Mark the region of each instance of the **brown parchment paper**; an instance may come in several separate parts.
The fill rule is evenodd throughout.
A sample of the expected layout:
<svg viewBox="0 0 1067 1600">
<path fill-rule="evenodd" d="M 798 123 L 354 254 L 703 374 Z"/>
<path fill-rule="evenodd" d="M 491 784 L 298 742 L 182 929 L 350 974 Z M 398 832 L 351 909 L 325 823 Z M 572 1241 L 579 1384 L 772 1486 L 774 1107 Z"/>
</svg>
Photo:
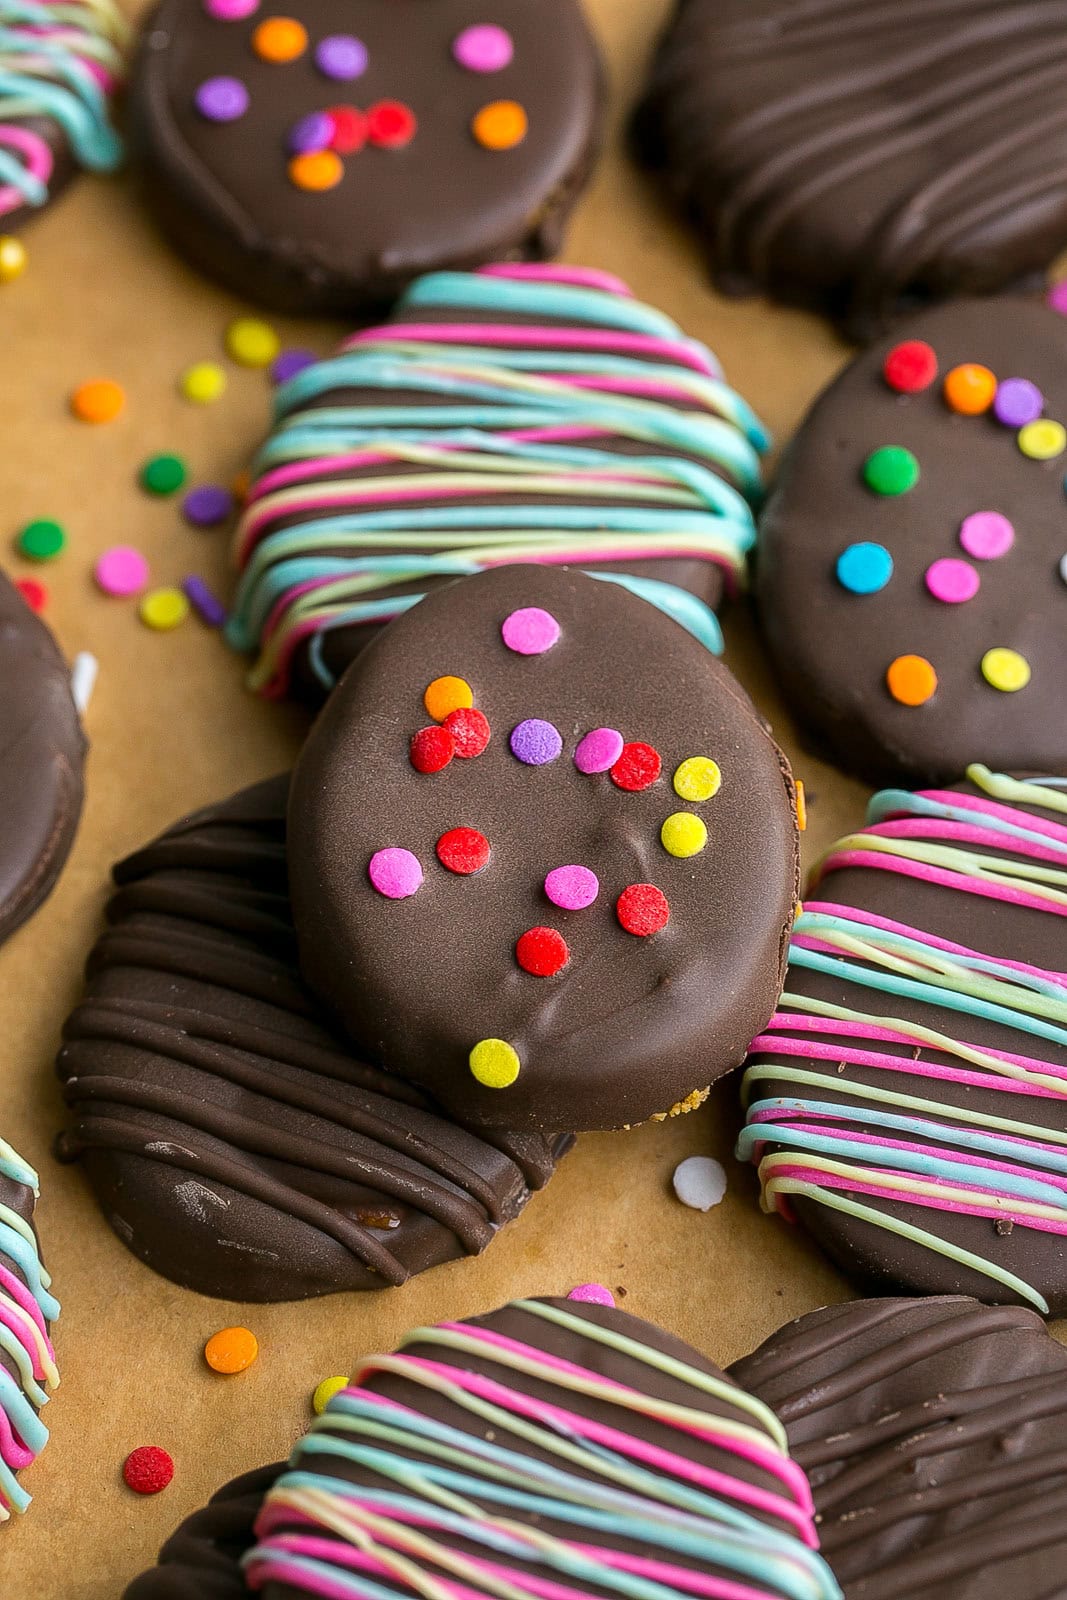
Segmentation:
<svg viewBox="0 0 1067 1600">
<path fill-rule="evenodd" d="M 231 366 L 225 398 L 203 409 L 182 400 L 175 380 L 192 361 L 221 358 L 223 330 L 242 305 L 188 271 L 152 234 L 123 180 L 84 179 L 24 235 L 32 260 L 26 275 L 0 290 L 0 557 L 14 575 L 41 576 L 52 591 L 47 616 L 69 656 L 87 649 L 100 660 L 99 682 L 85 721 L 91 741 L 86 812 L 69 866 L 46 907 L 0 951 L 0 1131 L 41 1173 L 40 1234 L 64 1313 L 55 1333 L 63 1383 L 46 1412 L 51 1443 L 23 1480 L 35 1498 L 27 1516 L 0 1529 L 0 1600 L 115 1600 L 181 1518 L 232 1475 L 283 1456 L 306 1426 L 314 1384 L 423 1322 L 481 1312 L 519 1294 L 560 1293 L 587 1279 L 611 1285 L 625 1308 L 663 1323 L 723 1364 L 747 1351 L 786 1319 L 850 1293 L 799 1232 L 759 1214 L 754 1176 L 730 1156 L 737 1125 L 737 1079 L 720 1084 L 699 1114 L 623 1135 L 585 1135 L 549 1187 L 480 1259 L 443 1267 L 401 1288 L 295 1305 L 242 1307 L 178 1290 L 133 1259 L 106 1226 L 78 1169 L 57 1166 L 49 1147 L 63 1116 L 52 1065 L 62 1021 L 80 992 L 82 964 L 99 926 L 110 864 L 191 809 L 292 764 L 306 723 L 299 711 L 258 702 L 243 687 L 244 664 L 194 618 L 172 634 L 153 634 L 138 622 L 135 603 L 104 599 L 91 582 L 95 556 L 120 541 L 143 549 L 160 584 L 197 570 L 227 594 L 228 536 L 186 528 L 175 501 L 152 501 L 134 483 L 139 463 L 160 450 L 184 455 L 196 481 L 229 481 L 268 427 L 266 376 Z M 822 322 L 757 301 L 728 303 L 712 293 L 694 250 L 627 159 L 620 134 L 669 0 L 585 0 L 609 65 L 612 119 L 606 152 L 570 233 L 568 258 L 616 272 L 716 350 L 729 376 L 783 441 L 849 352 Z M 774 694 L 748 618 L 740 607 L 727 619 L 728 661 L 770 719 L 808 789 L 807 859 L 862 819 L 865 790 L 802 753 Z M 670 1193 L 674 1165 L 695 1152 L 716 1155 L 730 1175 L 726 1201 L 705 1216 L 682 1207 Z M 129 404 L 115 424 L 92 428 L 70 418 L 66 396 L 80 380 L 108 375 L 125 385 Z M 238 1378 L 217 1378 L 201 1358 L 205 1338 L 229 1323 L 247 1323 L 261 1343 L 258 1362 Z M 177 1464 L 173 1484 L 156 1498 L 136 1498 L 120 1481 L 124 1456 L 142 1442 L 166 1446 Z M 11 556 L 11 536 L 36 515 L 61 519 L 71 539 L 61 560 L 39 570 Z M 328 352 L 339 328 L 274 320 L 285 340 Z"/>
</svg>

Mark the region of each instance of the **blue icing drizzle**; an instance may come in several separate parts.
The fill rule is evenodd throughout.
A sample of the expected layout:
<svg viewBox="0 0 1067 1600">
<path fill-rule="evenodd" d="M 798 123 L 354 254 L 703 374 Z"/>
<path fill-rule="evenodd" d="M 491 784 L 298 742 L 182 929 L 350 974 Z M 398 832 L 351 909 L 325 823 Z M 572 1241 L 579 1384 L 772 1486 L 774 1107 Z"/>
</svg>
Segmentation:
<svg viewBox="0 0 1067 1600">
<path fill-rule="evenodd" d="M 17 1294 L 0 1278 L 0 1350 L 14 1371 L 0 1362 L 0 1410 L 7 1430 L 34 1457 L 47 1443 L 48 1431 L 38 1414 L 59 1380 L 50 1352 Z M 31 1296 L 46 1324 L 56 1321 L 60 1307 L 50 1291 L 50 1278 L 42 1264 L 33 1227 L 16 1211 L 0 1201 L 0 1265 L 9 1282 L 11 1277 Z M 21 1514 L 31 1501 L 11 1465 L 0 1457 L 0 1522 L 13 1510 Z M 37 1195 L 37 1173 L 4 1141 L 0 1139 L 0 1177 Z M 35 1376 L 34 1367 L 40 1361 L 41 1379 Z"/>
<path fill-rule="evenodd" d="M 663 314 L 603 284 L 558 281 L 544 268 L 536 277 L 444 272 L 418 281 L 400 303 L 394 323 L 349 341 L 336 356 L 302 369 L 275 391 L 276 429 L 255 457 L 253 486 L 237 537 L 242 571 L 226 637 L 236 648 L 262 651 L 251 682 L 273 693 L 286 687 L 293 652 L 301 648 L 324 689 L 333 683 L 322 641 L 340 630 L 389 619 L 411 603 L 410 597 L 382 592 L 511 562 L 559 561 L 604 575 L 649 562 L 717 563 L 740 585 L 755 538 L 754 508 L 763 493 L 759 459 L 768 437 L 749 407 L 724 383 L 712 356 Z M 626 586 L 665 610 L 716 652 L 722 648 L 719 624 L 703 601 L 661 580 L 653 571 Z M 538 332 L 538 319 L 560 330 L 559 340 Z"/>
<path fill-rule="evenodd" d="M 0 185 L 10 192 L 0 199 L 0 218 L 21 206 L 40 207 L 48 200 L 51 157 L 35 121 L 47 120 L 57 125 L 79 166 L 95 172 L 112 172 L 122 160 L 122 145 L 111 123 L 108 97 L 93 71 L 95 66 L 117 82 L 122 72 L 121 48 L 126 38 L 126 26 L 118 10 L 107 0 L 91 5 L 51 4 L 41 0 L 0 0 Z M 46 164 L 49 173 L 33 169 Z M 7 138 L 2 137 L 5 125 L 10 125 Z"/>
</svg>

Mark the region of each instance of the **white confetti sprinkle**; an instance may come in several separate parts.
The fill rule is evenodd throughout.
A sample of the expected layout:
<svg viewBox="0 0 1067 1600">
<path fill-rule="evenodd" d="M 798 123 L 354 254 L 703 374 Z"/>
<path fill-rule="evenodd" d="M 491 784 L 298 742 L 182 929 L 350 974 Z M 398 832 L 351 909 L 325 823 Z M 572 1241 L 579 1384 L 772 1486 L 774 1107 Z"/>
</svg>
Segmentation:
<svg viewBox="0 0 1067 1600">
<path fill-rule="evenodd" d="M 673 1175 L 673 1186 L 676 1197 L 686 1206 L 705 1212 L 719 1204 L 725 1196 L 727 1185 L 726 1173 L 721 1163 L 710 1157 L 694 1156 L 680 1162 Z"/>
<path fill-rule="evenodd" d="M 71 675 L 71 694 L 79 715 L 84 715 L 91 701 L 98 674 L 99 666 L 97 658 L 89 652 L 81 652 L 74 659 Z"/>
</svg>

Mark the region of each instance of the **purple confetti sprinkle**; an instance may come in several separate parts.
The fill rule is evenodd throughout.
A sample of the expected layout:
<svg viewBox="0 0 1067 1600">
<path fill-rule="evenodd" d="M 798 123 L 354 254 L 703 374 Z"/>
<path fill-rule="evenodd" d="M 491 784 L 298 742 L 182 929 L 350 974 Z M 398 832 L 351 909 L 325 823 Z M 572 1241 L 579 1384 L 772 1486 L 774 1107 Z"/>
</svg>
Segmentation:
<svg viewBox="0 0 1067 1600">
<path fill-rule="evenodd" d="M 248 108 L 250 99 L 248 89 L 240 80 L 230 76 L 217 76 L 206 80 L 199 86 L 194 97 L 196 108 L 203 117 L 214 122 L 225 123 L 237 120 L 243 116 Z"/>
<path fill-rule="evenodd" d="M 321 152 L 329 147 L 333 137 L 334 129 L 333 121 L 326 112 L 313 112 L 299 119 L 290 130 L 287 142 L 289 152 L 294 155 Z"/>
<path fill-rule="evenodd" d="M 1007 427 L 1018 428 L 1041 417 L 1044 407 L 1044 397 L 1036 385 L 1024 378 L 1009 378 L 999 382 L 993 405 L 993 410 L 997 420 Z"/>
<path fill-rule="evenodd" d="M 205 623 L 212 627 L 222 627 L 228 617 L 224 607 L 203 579 L 196 575 L 190 575 L 182 580 L 182 591 Z"/>
<path fill-rule="evenodd" d="M 522 763 L 533 766 L 542 766 L 557 760 L 562 750 L 563 742 L 560 733 L 551 723 L 540 719 L 528 719 L 517 725 L 512 731 L 510 738 L 510 747 L 513 754 Z"/>
<path fill-rule="evenodd" d="M 317 46 L 315 52 L 315 63 L 321 73 L 335 81 L 350 81 L 359 77 L 367 70 L 368 52 L 362 41 L 351 35 L 338 34 L 325 37 Z"/>
<path fill-rule="evenodd" d="M 316 362 L 318 358 L 314 352 L 303 348 L 291 347 L 281 351 L 270 366 L 270 379 L 275 384 L 284 383 Z"/>
<path fill-rule="evenodd" d="M 186 521 L 197 527 L 209 527 L 218 525 L 227 519 L 235 509 L 234 497 L 230 491 L 219 485 L 208 484 L 195 487 L 183 498 L 182 511 Z"/>
</svg>

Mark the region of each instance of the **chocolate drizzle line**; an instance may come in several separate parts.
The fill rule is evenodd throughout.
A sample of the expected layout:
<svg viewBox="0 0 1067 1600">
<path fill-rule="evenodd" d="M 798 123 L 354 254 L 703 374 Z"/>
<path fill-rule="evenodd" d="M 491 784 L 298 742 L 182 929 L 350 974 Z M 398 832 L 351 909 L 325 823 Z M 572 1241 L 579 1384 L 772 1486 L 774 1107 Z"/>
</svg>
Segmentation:
<svg viewBox="0 0 1067 1600">
<path fill-rule="evenodd" d="M 419 1092 L 357 1059 L 323 1021 L 298 978 L 285 882 L 284 813 L 289 780 L 281 777 L 185 821 L 114 870 L 118 889 L 107 910 L 111 924 L 89 958 L 90 993 L 67 1022 L 58 1067 L 73 1120 L 58 1145 L 64 1159 L 84 1157 L 109 1215 L 121 1204 L 129 1215 L 118 1229 L 140 1256 L 175 1280 L 209 1292 L 271 1299 L 404 1282 L 412 1273 L 455 1255 L 479 1253 L 551 1175 L 553 1159 L 570 1141 L 518 1136 L 476 1137 L 441 1118 Z M 200 1229 L 188 1227 L 189 1204 L 202 1213 Z M 276 1264 L 262 1269 L 263 1241 Z M 145 1238 L 145 1209 L 155 1212 Z"/>
<path fill-rule="evenodd" d="M 786 1426 L 791 1451 L 812 1482 L 823 1549 L 849 1600 L 973 1600 L 1055 1600 L 1066 1554 L 1067 1454 L 1062 1444 L 1067 1398 L 1067 1356 L 1032 1313 L 1020 1308 L 987 1308 L 963 1297 L 859 1302 L 813 1313 L 778 1331 L 756 1352 L 730 1369 L 730 1375 L 772 1406 Z"/>
<path fill-rule="evenodd" d="M 663 42 L 639 125 L 640 140 L 669 165 L 680 197 L 696 219 L 719 279 L 728 287 L 768 286 L 790 299 L 823 301 L 853 336 L 864 340 L 881 329 L 907 297 L 999 288 L 1052 259 L 1067 233 L 1060 178 L 1067 127 L 1063 0 L 1005 4 L 1000 0 L 881 0 L 822 0 L 802 5 L 771 2 L 749 8 L 693 3 L 683 5 Z"/>
</svg>

